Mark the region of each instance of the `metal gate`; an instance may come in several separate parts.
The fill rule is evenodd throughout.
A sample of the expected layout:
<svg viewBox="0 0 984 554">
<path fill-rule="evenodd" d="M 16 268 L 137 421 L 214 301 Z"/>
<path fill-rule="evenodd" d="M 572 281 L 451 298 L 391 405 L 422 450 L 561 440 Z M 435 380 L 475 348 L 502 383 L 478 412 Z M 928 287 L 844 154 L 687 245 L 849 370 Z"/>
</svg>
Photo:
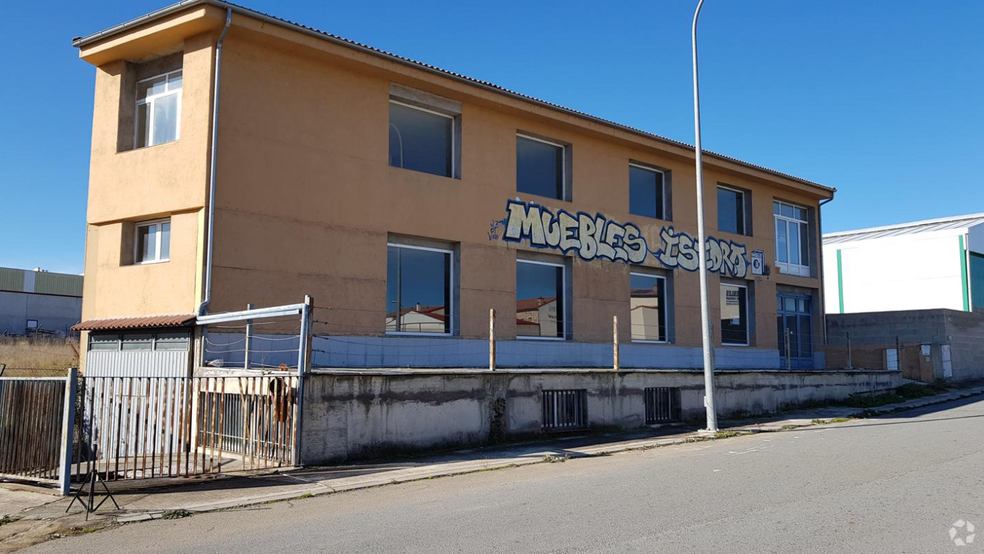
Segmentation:
<svg viewBox="0 0 984 554">
<path fill-rule="evenodd" d="M 297 431 L 297 376 L 264 375 L 260 376 L 198 377 L 85 377 L 80 388 L 81 423 L 76 438 L 75 474 L 80 478 L 96 470 L 107 480 L 184 476 L 233 471 L 293 466 Z"/>
<path fill-rule="evenodd" d="M 54 483 L 59 481 L 62 466 L 66 392 L 71 385 L 71 378 L 0 378 L 0 476 Z"/>
</svg>

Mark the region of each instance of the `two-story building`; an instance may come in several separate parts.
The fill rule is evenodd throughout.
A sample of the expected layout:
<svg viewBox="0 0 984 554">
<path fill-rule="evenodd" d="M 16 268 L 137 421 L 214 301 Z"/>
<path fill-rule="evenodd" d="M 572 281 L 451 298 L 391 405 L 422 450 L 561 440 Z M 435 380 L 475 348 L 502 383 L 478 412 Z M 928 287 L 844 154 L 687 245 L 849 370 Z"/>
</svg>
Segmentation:
<svg viewBox="0 0 984 554">
<path fill-rule="evenodd" d="M 487 364 L 490 310 L 495 310 L 500 365 L 543 367 L 602 367 L 612 363 L 613 317 L 617 317 L 623 367 L 684 369 L 701 367 L 694 149 L 688 145 L 218 0 L 190 0 L 74 41 L 82 59 L 96 67 L 83 312 L 89 357 L 162 351 L 177 365 L 208 362 L 208 348 L 195 348 L 194 322 L 199 314 L 298 302 L 307 293 L 316 299 L 314 365 L 325 367 L 475 367 Z M 704 156 L 710 302 L 718 368 L 823 368 L 823 288 L 819 207 L 834 196 L 832 188 L 719 154 Z"/>
</svg>

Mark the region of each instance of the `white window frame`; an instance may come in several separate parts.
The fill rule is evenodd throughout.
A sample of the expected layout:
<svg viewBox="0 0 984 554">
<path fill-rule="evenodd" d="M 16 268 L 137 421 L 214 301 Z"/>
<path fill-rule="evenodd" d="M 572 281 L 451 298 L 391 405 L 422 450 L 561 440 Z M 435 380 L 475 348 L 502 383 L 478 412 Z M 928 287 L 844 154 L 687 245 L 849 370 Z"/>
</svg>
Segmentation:
<svg viewBox="0 0 984 554">
<path fill-rule="evenodd" d="M 751 333 L 749 307 L 750 298 L 748 292 L 749 287 L 747 285 L 724 281 L 719 284 L 719 293 L 720 291 L 720 287 L 729 286 L 745 289 L 746 303 L 746 310 L 744 315 L 746 320 L 746 324 L 745 339 L 743 343 L 724 343 L 723 328 L 721 330 L 721 340 L 720 342 L 722 347 L 737 347 L 742 348 L 750 346 L 750 337 Z M 720 326 L 721 314 L 721 308 L 719 305 L 719 312 L 718 323 Z"/>
<path fill-rule="evenodd" d="M 566 264 L 562 263 L 548 262 L 517 258 L 517 264 L 522 263 L 554 267 L 560 267 L 562 276 L 561 289 L 559 297 L 562 301 L 564 319 L 560 321 L 563 336 L 559 337 L 530 336 L 520 335 L 516 335 L 516 340 L 553 341 L 568 341 L 568 329 L 567 325 L 568 321 L 569 311 L 567 304 L 567 269 Z"/>
<path fill-rule="evenodd" d="M 167 258 L 161 258 L 163 239 L 162 227 L 164 223 L 170 224 L 170 218 L 163 218 L 159 219 L 139 222 L 134 225 L 133 265 L 149 265 L 159 263 L 164 263 L 169 261 L 169 254 Z M 156 235 L 156 250 L 155 248 L 156 259 L 143 261 L 138 259 L 139 245 L 139 229 L 146 227 L 152 227 L 157 225 L 158 229 Z M 170 242 L 170 232 L 168 239 Z"/>
<path fill-rule="evenodd" d="M 775 246 L 775 263 L 782 273 L 790 275 L 809 277 L 810 273 L 809 259 L 811 254 L 808 240 L 806 245 L 800 244 L 801 259 L 805 259 L 807 264 L 795 264 L 789 261 L 783 262 L 779 261 L 779 255 L 778 232 L 775 231 L 775 222 L 772 228 L 775 236 L 774 242 Z M 774 217 L 774 221 L 783 221 L 786 228 L 786 259 L 790 260 L 790 243 L 789 222 L 793 222 L 807 227 L 808 235 L 811 231 L 808 217 L 802 220 L 795 217 L 791 217 L 773 213 Z M 805 206 L 801 206 L 775 199 L 774 200 L 774 206 L 779 203 L 781 212 L 781 206 L 785 205 L 797 209 L 808 210 Z M 800 241 L 800 235 L 798 232 L 795 240 Z"/>
<path fill-rule="evenodd" d="M 670 344 L 670 336 L 668 324 L 669 317 L 668 310 L 668 306 L 661 306 L 663 313 L 663 321 L 661 322 L 666 332 L 667 340 L 637 339 L 633 338 L 633 333 L 631 315 L 629 321 L 630 337 L 630 341 L 634 343 L 645 344 Z M 630 276 L 636 276 L 650 278 L 654 278 L 662 281 L 664 293 L 664 300 L 668 302 L 668 296 L 667 279 L 665 276 L 639 272 L 630 272 Z M 630 287 L 630 304 L 631 302 L 631 285 Z"/>
<path fill-rule="evenodd" d="M 666 186 L 666 172 L 658 169 L 635 162 L 630 161 L 628 166 L 660 174 L 662 177 L 662 184 L 660 194 L 661 196 L 663 211 L 653 219 L 666 220 L 667 203 Z M 631 198 L 630 194 L 630 199 L 629 212 L 632 213 Z M 643 218 L 647 216 L 639 216 Z"/>
<path fill-rule="evenodd" d="M 561 196 L 556 200 L 567 201 L 568 196 L 567 185 L 567 145 L 562 144 L 519 132 L 515 133 L 517 138 L 522 138 L 538 142 L 560 148 L 562 157 L 561 160 Z M 517 192 L 520 192 L 517 183 Z"/>
<path fill-rule="evenodd" d="M 386 336 L 414 336 L 437 337 L 451 337 L 455 335 L 454 321 L 454 316 L 456 308 L 454 300 L 455 282 L 455 269 L 454 250 L 441 248 L 419 246 L 396 242 L 387 242 L 387 248 L 391 247 L 434 252 L 449 254 L 449 260 L 450 264 L 449 271 L 448 312 L 447 318 L 448 324 L 448 331 L 440 333 L 433 332 L 411 331 L 385 331 Z M 397 314 L 402 308 L 401 306 L 397 306 Z"/>
<path fill-rule="evenodd" d="M 721 184 L 717 184 L 717 188 L 722 189 L 736 193 L 740 196 L 740 202 L 742 214 L 741 231 L 737 233 L 732 233 L 742 236 L 751 236 L 747 234 L 748 221 L 749 217 L 746 213 L 746 209 L 747 205 L 746 200 L 746 191 L 734 187 Z M 725 232 L 731 232 L 720 229 L 720 223 L 718 231 Z M 720 206 L 718 206 L 718 212 L 720 215 Z"/>
<path fill-rule="evenodd" d="M 388 102 L 427 113 L 440 116 L 451 120 L 451 133 L 450 137 L 451 145 L 450 175 L 436 175 L 454 179 L 457 172 L 457 164 L 456 160 L 457 156 L 456 145 L 457 140 L 456 131 L 455 116 L 401 101 L 391 98 Z M 401 146 L 401 164 L 405 161 L 402 149 L 402 134 L 397 127 L 397 132 Z M 397 167 L 399 169 L 408 169 L 402 165 Z M 390 122 L 391 126 L 396 127 Z"/>
<path fill-rule="evenodd" d="M 138 89 L 141 83 L 165 77 L 165 91 L 160 93 L 137 99 L 134 110 L 134 148 L 145 148 L 180 140 L 182 104 L 183 81 L 183 68 L 139 80 L 135 85 Z M 154 101 L 171 95 L 177 95 L 176 109 L 177 113 L 175 136 L 174 140 L 161 143 L 153 143 L 154 117 Z M 147 122 L 148 142 L 143 146 L 137 147 L 139 136 L 138 114 L 140 106 L 149 104 Z M 180 89 L 172 90 L 168 88 L 172 76 L 180 72 L 182 77 L 182 85 Z"/>
</svg>

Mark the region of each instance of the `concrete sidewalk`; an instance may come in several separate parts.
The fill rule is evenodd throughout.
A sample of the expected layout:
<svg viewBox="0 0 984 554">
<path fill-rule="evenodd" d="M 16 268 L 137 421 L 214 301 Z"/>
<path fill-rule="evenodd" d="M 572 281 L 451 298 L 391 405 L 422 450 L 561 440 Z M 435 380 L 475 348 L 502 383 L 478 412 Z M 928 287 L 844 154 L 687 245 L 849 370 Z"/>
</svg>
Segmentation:
<svg viewBox="0 0 984 554">
<path fill-rule="evenodd" d="M 66 534 L 85 532 L 110 525 L 162 518 L 181 517 L 196 513 L 361 489 L 396 483 L 599 455 L 726 437 L 738 433 L 766 432 L 796 429 L 835 419 L 885 414 L 984 394 L 984 385 L 865 410 L 846 407 L 830 407 L 783 413 L 771 417 L 723 422 L 717 436 L 705 434 L 687 426 L 666 426 L 627 433 L 595 434 L 522 444 L 461 450 L 449 453 L 382 463 L 295 470 L 289 472 L 185 479 L 177 486 L 173 481 L 151 490 L 147 481 L 118 482 L 109 484 L 122 510 L 113 512 L 110 502 L 85 522 L 79 506 L 73 506 L 71 515 L 64 514 L 70 499 L 52 496 L 48 491 L 34 487 L 0 485 L 0 516 L 16 520 L 0 526 L 0 552 L 38 542 L 59 533 Z M 38 530 L 46 534 L 37 538 Z"/>
</svg>

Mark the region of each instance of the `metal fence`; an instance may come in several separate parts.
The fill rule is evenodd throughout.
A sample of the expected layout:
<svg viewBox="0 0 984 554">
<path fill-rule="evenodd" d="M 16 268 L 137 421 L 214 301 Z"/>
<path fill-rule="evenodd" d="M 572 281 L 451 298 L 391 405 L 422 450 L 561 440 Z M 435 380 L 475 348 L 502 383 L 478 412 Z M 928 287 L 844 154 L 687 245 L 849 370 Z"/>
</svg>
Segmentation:
<svg viewBox="0 0 984 554">
<path fill-rule="evenodd" d="M 294 465 L 297 412 L 297 376 L 261 376 L 195 377 L 88 377 L 83 380 L 80 395 L 81 416 L 76 439 L 75 474 L 80 478 L 95 470 L 106 480 L 184 476 Z"/>
<path fill-rule="evenodd" d="M 70 378 L 0 378 L 0 475 L 15 478 L 57 483 L 62 474 L 66 393 L 71 382 Z"/>
</svg>

